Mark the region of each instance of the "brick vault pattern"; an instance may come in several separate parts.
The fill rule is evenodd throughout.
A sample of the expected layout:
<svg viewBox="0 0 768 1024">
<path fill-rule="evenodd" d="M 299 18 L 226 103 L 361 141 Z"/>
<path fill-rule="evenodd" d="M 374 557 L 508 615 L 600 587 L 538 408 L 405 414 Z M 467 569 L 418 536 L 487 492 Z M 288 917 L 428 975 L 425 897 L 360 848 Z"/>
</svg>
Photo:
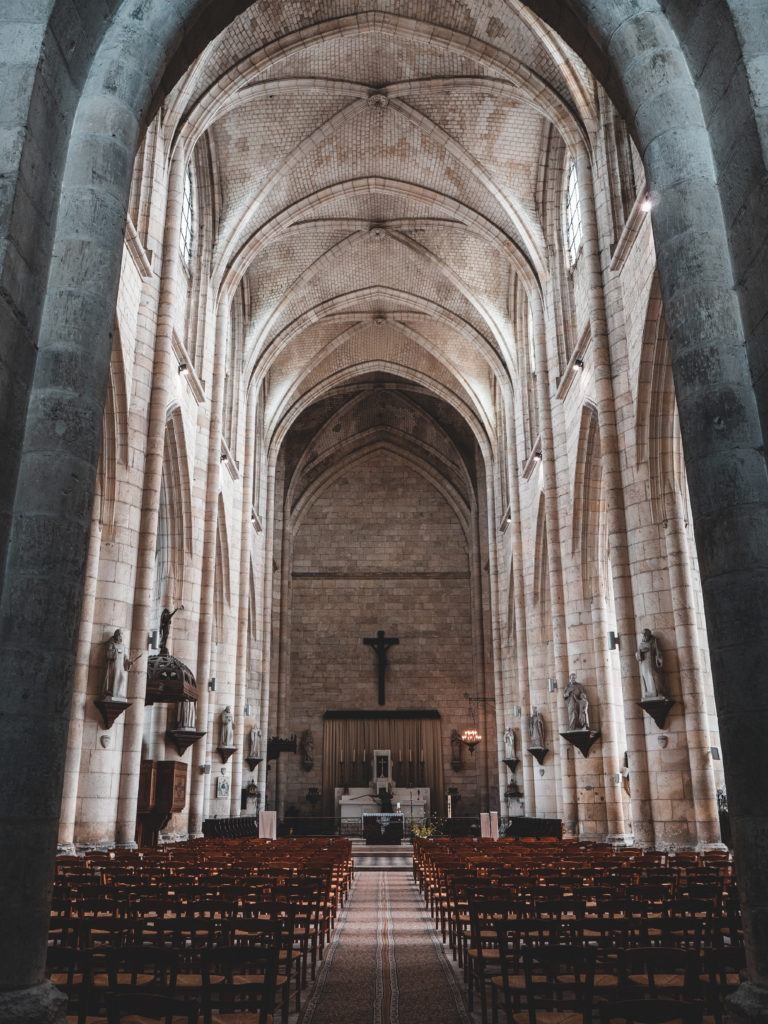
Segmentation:
<svg viewBox="0 0 768 1024">
<path fill-rule="evenodd" d="M 248 782 L 281 817 L 310 818 L 307 787 L 321 784 L 323 712 L 372 706 L 373 668 L 360 639 L 382 627 L 402 638 L 391 659 L 387 708 L 440 710 L 445 785 L 458 787 L 463 815 L 487 809 L 561 818 L 568 834 L 682 848 L 719 842 L 716 794 L 729 759 L 748 835 L 755 778 L 745 748 L 761 749 L 755 666 L 764 664 L 761 584 L 745 598 L 743 566 L 762 572 L 764 477 L 764 235 L 764 180 L 763 37 L 746 0 L 713 0 L 707 23 L 669 3 L 376 0 L 363 12 L 354 0 L 110 5 L 104 23 L 28 11 L 10 67 L 25 112 L 0 160 L 10 202 L 0 295 L 5 336 L 0 378 L 4 439 L 0 463 L 11 485 L 0 498 L 4 567 L 3 641 L 14 686 L 8 754 L 21 760 L 30 735 L 52 753 L 51 780 L 27 771 L 30 793 L 64 848 L 135 841 L 141 762 L 181 759 L 189 768 L 185 804 L 161 828 L 161 840 L 199 833 L 206 816 L 240 814 Z M 175 710 L 145 704 L 142 668 L 129 672 L 129 708 L 108 731 L 98 713 L 108 636 L 121 627 L 130 651 L 143 651 L 163 607 L 185 605 L 173 621 L 172 649 L 198 676 L 197 743 L 178 756 L 167 735 Z M 664 694 L 676 703 L 662 728 L 640 709 L 639 635 L 647 626 L 662 645 Z M 257 730 L 262 737 L 313 731 L 314 765 L 286 756 L 251 773 L 243 756 Z M 572 672 L 586 688 L 599 741 L 585 759 L 566 740 L 565 683 Z M 451 735 L 474 715 L 485 739 L 472 756 L 452 757 Z M 543 712 L 549 754 L 541 766 L 527 754 L 532 708 Z M 234 710 L 236 755 L 224 765 L 217 752 L 222 710 Z M 0 949 L 0 964 L 30 960 L 24 983 L 33 986 L 41 953 Z M 33 732 L 22 723 L 32 682 L 42 694 Z M 512 731 L 520 763 L 513 776 L 503 764 L 505 731 Z M 180 253 L 181 224 L 191 224 L 191 256 Z M 567 222 L 579 222 L 580 242 L 569 254 Z M 578 180 L 574 207 L 565 208 L 571 167 Z"/>
</svg>

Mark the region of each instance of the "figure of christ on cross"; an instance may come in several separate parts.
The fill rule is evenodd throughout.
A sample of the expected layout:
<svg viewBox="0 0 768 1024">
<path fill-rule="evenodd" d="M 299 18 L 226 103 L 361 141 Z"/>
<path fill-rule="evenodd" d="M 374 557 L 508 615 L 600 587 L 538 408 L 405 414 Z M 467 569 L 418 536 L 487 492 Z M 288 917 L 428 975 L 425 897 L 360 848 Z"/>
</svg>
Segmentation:
<svg viewBox="0 0 768 1024">
<path fill-rule="evenodd" d="M 385 638 L 385 630 L 379 630 L 376 637 L 363 638 L 363 643 L 373 648 L 377 656 L 378 669 L 379 705 L 385 705 L 385 673 L 387 661 L 387 651 L 391 646 L 399 644 L 399 638 Z"/>
</svg>

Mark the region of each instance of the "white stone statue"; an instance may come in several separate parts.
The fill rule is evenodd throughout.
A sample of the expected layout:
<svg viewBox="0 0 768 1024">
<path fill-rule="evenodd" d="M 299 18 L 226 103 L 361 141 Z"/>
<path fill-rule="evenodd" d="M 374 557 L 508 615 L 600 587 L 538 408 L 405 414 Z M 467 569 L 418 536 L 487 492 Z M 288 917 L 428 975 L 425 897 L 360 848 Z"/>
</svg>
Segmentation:
<svg viewBox="0 0 768 1024">
<path fill-rule="evenodd" d="M 177 729 L 185 729 L 194 730 L 196 726 L 196 702 L 189 700 L 179 701 L 177 712 Z"/>
<path fill-rule="evenodd" d="M 234 746 L 234 721 L 231 707 L 227 705 L 221 713 L 221 725 L 219 746 L 227 748 Z"/>
<path fill-rule="evenodd" d="M 635 656 L 640 668 L 641 686 L 641 699 L 660 697 L 664 696 L 661 684 L 660 672 L 663 666 L 663 661 L 657 638 L 649 628 L 644 628 L 640 636 Z"/>
<path fill-rule="evenodd" d="M 261 745 L 262 735 L 261 730 L 254 725 L 251 730 L 249 736 L 249 756 L 255 758 L 261 757 Z"/>
<path fill-rule="evenodd" d="M 515 759 L 515 735 L 511 726 L 507 726 L 503 735 L 505 759 Z"/>
<path fill-rule="evenodd" d="M 576 673 L 570 673 L 568 685 L 564 692 L 564 698 L 566 702 L 569 719 L 569 730 L 589 729 L 588 706 L 588 698 L 583 686 L 576 679 Z"/>
<path fill-rule="evenodd" d="M 531 748 L 544 748 L 544 724 L 542 715 L 537 706 L 533 706 L 531 712 L 530 723 Z"/>
<path fill-rule="evenodd" d="M 128 672 L 136 659 L 130 659 L 126 651 L 121 630 L 118 627 L 106 642 L 106 671 L 102 696 L 120 700 L 127 700 L 127 692 Z"/>
</svg>

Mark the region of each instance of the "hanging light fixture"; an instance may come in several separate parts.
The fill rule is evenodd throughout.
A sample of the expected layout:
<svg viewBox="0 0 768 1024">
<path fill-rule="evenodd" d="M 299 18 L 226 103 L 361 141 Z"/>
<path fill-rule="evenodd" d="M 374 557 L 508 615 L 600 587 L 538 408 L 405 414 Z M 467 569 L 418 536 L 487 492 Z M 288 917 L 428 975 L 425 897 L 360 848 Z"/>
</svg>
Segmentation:
<svg viewBox="0 0 768 1024">
<path fill-rule="evenodd" d="M 474 750 L 478 744 L 482 741 L 482 735 L 474 728 L 464 729 L 461 735 L 461 741 L 469 748 L 470 753 L 474 753 Z"/>
<path fill-rule="evenodd" d="M 468 703 L 469 715 L 472 723 L 470 727 L 464 729 L 461 734 L 461 741 L 469 748 L 471 755 L 483 738 L 476 726 L 476 719 L 475 706 L 480 703 L 494 703 L 496 698 L 490 698 L 473 696 L 468 693 L 463 694 Z"/>
</svg>

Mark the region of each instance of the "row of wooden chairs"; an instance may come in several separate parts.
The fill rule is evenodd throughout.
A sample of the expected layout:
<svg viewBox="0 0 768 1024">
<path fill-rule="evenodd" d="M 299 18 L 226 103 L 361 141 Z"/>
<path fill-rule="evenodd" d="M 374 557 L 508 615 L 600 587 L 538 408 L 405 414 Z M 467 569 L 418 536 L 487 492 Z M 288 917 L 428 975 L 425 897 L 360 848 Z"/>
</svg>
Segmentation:
<svg viewBox="0 0 768 1024">
<path fill-rule="evenodd" d="M 229 996 L 254 1022 L 272 1014 L 277 997 L 285 1023 L 293 996 L 297 1012 L 301 1007 L 301 994 L 330 940 L 336 914 L 347 898 L 352 879 L 353 865 L 349 840 L 285 842 L 209 840 L 176 846 L 169 855 L 97 854 L 79 861 L 64 857 L 58 867 L 49 935 L 49 970 L 51 978 L 65 990 L 77 1020 L 120 1013 L 131 997 L 148 1000 L 161 994 L 186 1002 L 190 1020 L 200 1011 L 206 1021 L 223 1012 Z M 246 964 L 259 956 L 275 958 L 275 970 L 258 971 Z M 244 969 L 216 970 L 210 966 L 220 954 Z M 178 1006 L 166 1011 L 176 1017 L 184 1017 Z"/>
<path fill-rule="evenodd" d="M 109 951 L 105 958 L 95 958 L 90 951 L 54 948 L 48 962 L 51 980 L 67 993 L 69 1019 L 80 1024 L 117 1024 L 129 1017 L 177 1024 L 181 1020 L 197 1023 L 200 1010 L 206 1023 L 227 1013 L 249 1014 L 239 1019 L 268 1024 L 275 1010 L 278 989 L 285 984 L 278 943 L 265 943 L 255 946 L 215 947 L 201 951 L 199 977 L 194 986 L 185 985 L 182 960 L 177 950 L 141 946 Z M 284 1001 L 283 1020 L 287 1019 Z"/>
</svg>

